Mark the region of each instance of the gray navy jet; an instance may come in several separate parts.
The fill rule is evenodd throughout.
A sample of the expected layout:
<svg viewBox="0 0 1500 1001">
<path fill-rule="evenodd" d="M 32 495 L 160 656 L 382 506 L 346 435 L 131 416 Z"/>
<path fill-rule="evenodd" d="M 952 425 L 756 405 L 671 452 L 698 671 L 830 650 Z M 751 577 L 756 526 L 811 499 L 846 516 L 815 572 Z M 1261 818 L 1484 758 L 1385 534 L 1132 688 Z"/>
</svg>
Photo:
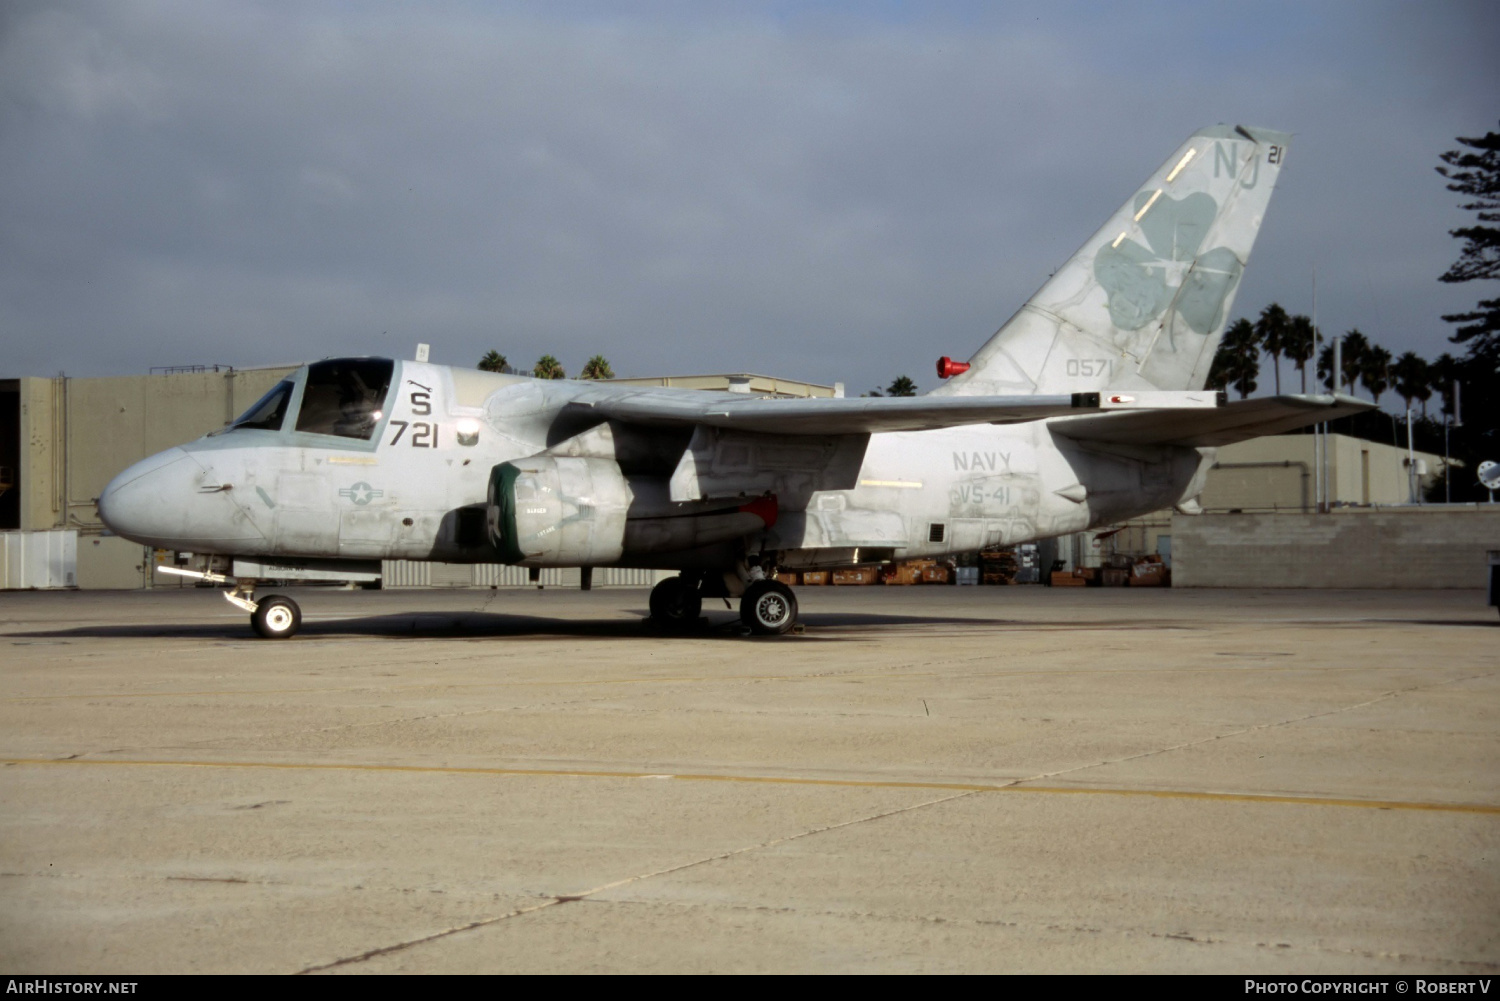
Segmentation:
<svg viewBox="0 0 1500 1001">
<path fill-rule="evenodd" d="M 764 399 L 724 393 L 546 380 L 376 357 L 313 362 L 282 382 L 227 428 L 138 462 L 117 476 L 99 497 L 100 518 L 117 534 L 150 546 L 234 556 L 235 576 L 208 574 L 266 638 L 289 638 L 300 627 L 300 609 L 285 595 L 256 597 L 256 566 L 297 566 L 333 572 L 356 561 L 398 559 L 556 567 L 628 567 L 678 570 L 650 593 L 651 616 L 666 627 L 698 621 L 704 597 L 739 597 L 741 620 L 753 633 L 783 634 L 798 620 L 795 593 L 772 576 L 777 570 L 870 564 L 975 551 L 1086 530 L 1168 507 L 1192 512 L 1219 445 L 1337 418 L 1372 406 L 1345 396 L 1285 396 L 1230 402 L 1204 387 L 1233 299 L 1287 152 L 1289 134 L 1220 125 L 1193 134 L 967 363 L 939 360 L 940 388 L 913 398 Z"/>
</svg>

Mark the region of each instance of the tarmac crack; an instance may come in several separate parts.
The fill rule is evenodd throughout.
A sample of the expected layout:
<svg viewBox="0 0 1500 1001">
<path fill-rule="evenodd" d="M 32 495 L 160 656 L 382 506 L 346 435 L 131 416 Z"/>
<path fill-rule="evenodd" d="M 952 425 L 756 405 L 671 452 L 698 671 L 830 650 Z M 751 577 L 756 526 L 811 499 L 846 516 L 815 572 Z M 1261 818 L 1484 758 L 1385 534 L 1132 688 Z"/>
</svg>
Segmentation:
<svg viewBox="0 0 1500 1001">
<path fill-rule="evenodd" d="M 977 791 L 964 791 L 831 824 L 823 825 L 792 834 L 616 880 L 578 893 L 555 895 L 529 906 L 515 908 L 508 912 L 335 960 L 296 971 L 298 975 L 316 973 L 365 961 L 482 928 L 563 904 L 581 902 L 607 891 L 736 857 L 748 853 L 778 846 L 827 832 L 840 830 L 976 795 Z"/>
</svg>

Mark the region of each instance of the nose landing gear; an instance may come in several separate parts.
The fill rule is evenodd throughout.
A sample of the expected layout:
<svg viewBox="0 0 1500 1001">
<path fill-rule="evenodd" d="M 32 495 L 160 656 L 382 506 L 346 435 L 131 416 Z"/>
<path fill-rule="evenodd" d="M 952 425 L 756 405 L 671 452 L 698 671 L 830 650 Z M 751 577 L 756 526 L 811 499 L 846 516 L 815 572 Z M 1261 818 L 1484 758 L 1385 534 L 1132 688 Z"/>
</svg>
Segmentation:
<svg viewBox="0 0 1500 1001">
<path fill-rule="evenodd" d="M 300 608 L 293 600 L 282 595 L 270 595 L 259 602 L 251 617 L 252 626 L 261 637 L 269 639 L 288 639 L 297 632 L 301 623 Z"/>
<path fill-rule="evenodd" d="M 201 572 L 159 565 L 155 568 L 160 572 L 215 583 L 233 583 L 232 588 L 223 592 L 225 600 L 251 613 L 251 625 L 259 636 L 269 639 L 288 639 L 297 633 L 301 624 L 301 609 L 294 600 L 283 595 L 269 595 L 259 601 L 254 599 L 255 581 L 230 578 L 222 574 Z"/>
</svg>

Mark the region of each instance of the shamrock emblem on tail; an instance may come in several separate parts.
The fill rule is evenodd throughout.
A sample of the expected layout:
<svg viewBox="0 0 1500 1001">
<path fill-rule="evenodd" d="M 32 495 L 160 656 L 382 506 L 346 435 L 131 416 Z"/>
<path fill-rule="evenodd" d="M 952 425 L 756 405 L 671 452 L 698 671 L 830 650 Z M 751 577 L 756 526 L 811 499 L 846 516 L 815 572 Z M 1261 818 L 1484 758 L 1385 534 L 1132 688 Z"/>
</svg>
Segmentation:
<svg viewBox="0 0 1500 1001">
<path fill-rule="evenodd" d="M 1203 335 L 1217 328 L 1223 321 L 1224 303 L 1239 281 L 1244 268 L 1233 252 L 1223 246 L 1198 253 L 1219 208 L 1212 196 L 1199 192 L 1178 200 L 1167 195 L 1143 191 L 1136 196 L 1134 208 L 1139 217 L 1139 225 L 1148 247 L 1131 240 L 1118 240 L 1099 249 L 1093 266 L 1096 279 L 1105 290 L 1112 323 L 1120 330 L 1137 330 L 1158 319 L 1176 298 L 1175 313 L 1193 330 Z"/>
</svg>

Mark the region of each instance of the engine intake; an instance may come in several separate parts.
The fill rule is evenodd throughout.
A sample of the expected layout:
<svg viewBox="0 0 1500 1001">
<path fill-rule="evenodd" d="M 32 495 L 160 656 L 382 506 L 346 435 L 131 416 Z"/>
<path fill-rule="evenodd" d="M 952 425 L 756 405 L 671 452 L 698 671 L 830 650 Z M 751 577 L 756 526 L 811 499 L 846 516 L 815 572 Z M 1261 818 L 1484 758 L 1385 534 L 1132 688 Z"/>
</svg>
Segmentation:
<svg viewBox="0 0 1500 1001">
<path fill-rule="evenodd" d="M 615 563 L 623 553 L 627 512 L 632 497 L 628 483 L 615 462 L 603 459 L 537 456 L 498 465 L 492 470 L 488 494 L 488 535 L 504 562 L 540 565 L 588 566 Z"/>
</svg>

